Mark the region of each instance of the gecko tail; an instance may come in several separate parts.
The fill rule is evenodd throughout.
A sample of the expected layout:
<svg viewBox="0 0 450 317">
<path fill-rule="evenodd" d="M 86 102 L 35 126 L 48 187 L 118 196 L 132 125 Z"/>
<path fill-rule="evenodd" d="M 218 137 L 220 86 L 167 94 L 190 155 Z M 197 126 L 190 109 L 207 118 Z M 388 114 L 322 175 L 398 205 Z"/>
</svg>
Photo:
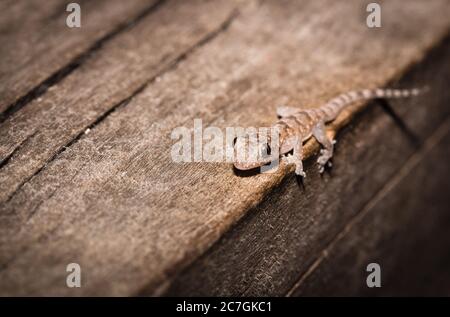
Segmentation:
<svg viewBox="0 0 450 317">
<path fill-rule="evenodd" d="M 427 86 L 421 88 L 405 89 L 382 89 L 368 90 L 364 90 L 361 92 L 364 97 L 368 99 L 377 98 L 402 98 L 416 96 L 423 94 L 429 91 L 431 89 Z"/>
<path fill-rule="evenodd" d="M 325 108 L 329 108 L 334 114 L 329 117 L 332 117 L 338 113 L 344 108 L 350 104 L 357 101 L 381 98 L 403 98 L 408 97 L 417 96 L 429 91 L 429 87 L 427 86 L 422 88 L 404 89 L 392 89 L 388 88 L 382 89 L 366 89 L 354 91 L 347 92 L 340 95 L 330 100 L 325 106 Z"/>
<path fill-rule="evenodd" d="M 404 98 L 417 96 L 422 94 L 430 90 L 428 86 L 420 88 L 404 89 L 392 89 L 388 88 L 382 89 L 366 89 L 347 92 L 340 95 L 332 99 L 325 104 L 322 108 L 322 110 L 325 114 L 325 121 L 327 122 L 335 119 L 340 112 L 349 105 L 357 101 L 374 99 L 381 98 Z"/>
</svg>

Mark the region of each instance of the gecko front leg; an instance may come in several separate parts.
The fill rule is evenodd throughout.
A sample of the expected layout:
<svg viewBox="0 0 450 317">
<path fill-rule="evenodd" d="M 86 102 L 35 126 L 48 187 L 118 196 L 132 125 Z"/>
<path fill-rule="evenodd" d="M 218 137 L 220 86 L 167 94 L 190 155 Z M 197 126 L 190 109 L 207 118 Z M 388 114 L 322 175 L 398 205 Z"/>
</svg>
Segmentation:
<svg viewBox="0 0 450 317">
<path fill-rule="evenodd" d="M 296 137 L 295 144 L 294 142 L 293 154 L 290 154 L 283 158 L 287 164 L 295 164 L 296 167 L 295 172 L 298 176 L 306 177 L 306 175 L 303 169 L 303 165 L 302 161 L 303 157 L 303 151 L 302 147 L 303 145 L 303 141 L 302 137 Z"/>
<path fill-rule="evenodd" d="M 319 172 L 322 173 L 324 172 L 324 168 L 327 163 L 332 158 L 333 154 L 333 146 L 335 142 L 330 139 L 326 134 L 325 126 L 323 122 L 320 122 L 313 128 L 312 133 L 314 137 L 323 147 L 320 152 L 321 154 L 316 162 L 319 164 Z"/>
</svg>

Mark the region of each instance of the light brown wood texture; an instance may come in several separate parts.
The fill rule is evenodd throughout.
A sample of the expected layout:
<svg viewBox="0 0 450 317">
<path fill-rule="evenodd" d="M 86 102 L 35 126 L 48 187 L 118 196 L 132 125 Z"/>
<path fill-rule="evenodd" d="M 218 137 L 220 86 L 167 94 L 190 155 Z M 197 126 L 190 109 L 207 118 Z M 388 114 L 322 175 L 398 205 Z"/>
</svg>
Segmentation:
<svg viewBox="0 0 450 317">
<path fill-rule="evenodd" d="M 107 43 L 80 66 L 74 73 L 50 88 L 47 94 L 34 100 L 5 123 L 0 129 L 0 159 L 5 166 L 0 173 L 0 201 L 8 200 L 31 176 L 39 171 L 43 166 L 83 133 L 86 129 L 95 124 L 120 106 L 128 103 L 130 99 L 155 80 L 162 73 L 173 67 L 191 50 L 200 45 L 225 27 L 235 14 L 233 2 L 213 2 L 191 1 L 187 3 L 172 1 L 157 10 L 156 14 L 147 17 L 130 29 Z"/>
<path fill-rule="evenodd" d="M 85 55 L 95 50 L 107 39 L 123 31 L 133 23 L 152 13 L 157 1 L 141 1 L 137 0 L 125 1 L 118 0 L 78 1 L 82 8 L 82 23 L 81 28 L 70 28 L 66 26 L 66 7 L 69 2 L 60 0 L 49 0 L 44 2 L 39 0 L 21 1 L 10 0 L 0 3 L 0 96 L 0 112 L 4 111 L 24 97 L 23 102 L 40 93 L 59 78 L 68 73 L 82 61 Z"/>
<path fill-rule="evenodd" d="M 410 66 L 421 61 L 447 34 L 449 27 L 447 1 L 433 0 L 424 5 L 422 1 L 409 1 L 407 6 L 398 1 L 383 2 L 383 28 L 370 30 L 365 23 L 365 2 L 338 1 L 168 1 L 126 29 L 108 39 L 67 76 L 53 84 L 42 96 L 27 103 L 0 125 L 0 267 L 1 295 L 99 295 L 164 294 L 177 274 L 201 255 L 240 219 L 282 182 L 289 170 L 283 167 L 277 173 L 244 177 L 236 175 L 229 163 L 174 163 L 171 159 L 171 131 L 178 126 L 192 127 L 194 118 L 202 119 L 204 126 L 268 126 L 275 118 L 275 106 L 281 103 L 293 106 L 316 107 L 338 94 L 349 90 L 384 86 L 401 77 Z M 371 129 L 360 128 L 357 133 L 364 144 L 379 147 L 372 167 L 382 167 L 374 182 L 364 184 L 356 166 L 349 171 L 336 166 L 331 175 L 312 193 L 286 193 L 286 199 L 304 206 L 319 205 L 330 202 L 341 193 L 366 185 L 363 198 L 355 202 L 355 211 L 392 174 L 405 156 L 395 156 L 403 150 L 411 154 L 400 133 L 388 135 L 389 118 L 374 114 L 365 120 Z M 320 252 L 326 232 L 336 232 L 354 215 L 341 205 L 341 214 L 332 210 L 318 218 L 307 213 L 298 215 L 299 228 L 309 228 L 324 220 L 316 234 L 305 237 L 304 246 L 312 250 L 308 261 L 313 262 L 313 250 Z M 84 274 L 83 288 L 71 290 L 65 286 L 65 266 L 72 262 L 80 263 Z M 349 142 L 339 164 L 345 165 L 348 159 L 365 158 L 366 151 Z M 284 292 L 292 280 L 276 287 L 263 286 L 235 292 L 247 294 Z M 331 127 L 330 134 L 335 134 L 363 105 L 357 105 L 341 115 Z M 442 113 L 425 111 L 424 126 L 432 130 Z M 426 99 L 422 97 L 403 104 L 402 116 L 409 113 L 407 105 L 416 110 Z M 350 185 L 332 192 L 327 189 L 327 183 L 344 181 Z M 312 155 L 318 145 L 311 141 L 307 147 L 307 157 Z M 307 184 L 319 180 L 312 166 Z M 390 147 L 400 145 L 395 151 L 383 149 L 386 139 Z M 425 136 L 429 132 L 418 123 L 418 129 Z M 302 271 L 297 268 L 289 268 L 292 276 Z M 269 220 L 276 215 L 275 211 L 266 211 Z M 254 281 L 264 280 L 252 274 Z"/>
</svg>

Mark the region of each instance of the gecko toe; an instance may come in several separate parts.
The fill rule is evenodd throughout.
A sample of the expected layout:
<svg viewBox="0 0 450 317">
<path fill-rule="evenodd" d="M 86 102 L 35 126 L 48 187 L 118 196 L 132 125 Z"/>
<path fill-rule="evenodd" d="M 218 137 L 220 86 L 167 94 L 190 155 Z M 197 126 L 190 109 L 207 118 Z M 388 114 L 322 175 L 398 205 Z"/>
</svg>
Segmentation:
<svg viewBox="0 0 450 317">
<path fill-rule="evenodd" d="M 306 178 L 306 173 L 303 171 L 296 171 L 296 175 L 298 175 L 304 178 Z"/>
</svg>

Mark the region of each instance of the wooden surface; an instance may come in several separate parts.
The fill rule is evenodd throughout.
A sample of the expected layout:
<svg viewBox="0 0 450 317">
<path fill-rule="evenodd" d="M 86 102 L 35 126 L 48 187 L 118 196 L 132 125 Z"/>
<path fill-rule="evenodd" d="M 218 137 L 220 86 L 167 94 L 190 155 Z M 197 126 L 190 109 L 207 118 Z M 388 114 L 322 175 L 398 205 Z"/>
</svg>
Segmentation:
<svg viewBox="0 0 450 317">
<path fill-rule="evenodd" d="M 444 237 L 450 222 L 448 216 L 448 179 L 438 175 L 450 175 L 448 165 L 443 162 L 439 163 L 445 155 L 450 137 L 444 138 L 449 129 L 448 121 L 450 94 L 444 87 L 450 76 L 450 41 L 447 40 L 419 65 L 407 72 L 397 85 L 405 88 L 423 80 L 442 93 L 415 100 L 397 100 L 389 104 L 401 120 L 401 124 L 383 109 L 378 101 L 371 103 L 367 110 L 355 119 L 353 125 L 339 133 L 333 169 L 322 177 L 316 174 L 313 160 L 307 161 L 308 177 L 302 187 L 292 174 L 259 205 L 247 213 L 246 217 L 178 277 L 169 291 L 170 295 L 196 295 L 259 296 L 267 294 L 276 295 L 360 295 L 368 290 L 365 283 L 365 265 L 376 260 L 380 262 L 384 271 L 400 275 L 388 266 L 401 262 L 400 254 L 409 252 L 421 259 L 423 255 L 413 247 L 419 236 L 429 234 L 434 226 L 436 236 L 441 232 Z M 448 239 L 435 239 L 431 234 L 425 241 L 436 262 L 448 256 Z M 382 289 L 377 294 L 388 294 L 388 285 L 393 294 L 406 295 L 406 288 L 398 290 L 399 285 L 385 277 Z M 416 275 L 432 272 L 434 268 L 415 261 L 406 263 L 410 273 L 415 270 Z M 411 276 L 410 286 L 421 281 Z M 364 227 L 363 217 L 377 220 L 368 220 Z M 346 262 L 338 259 L 347 255 Z M 381 247 L 389 248 L 380 254 Z M 397 250 L 393 248 L 392 243 L 398 244 Z M 421 295 L 417 288 L 414 295 Z M 434 146 L 424 146 L 430 142 Z"/>
<path fill-rule="evenodd" d="M 409 158 L 398 172 L 371 201 L 345 228 L 329 246 L 325 248 L 310 269 L 294 285 L 289 294 L 293 296 L 315 295 L 328 296 L 338 295 L 343 296 L 357 295 L 410 296 L 450 296 L 450 277 L 449 264 L 450 236 L 447 231 L 450 221 L 448 198 L 449 181 L 447 177 L 436 179 L 429 177 L 431 171 L 437 175 L 450 175 L 448 164 L 442 164 L 442 158 L 450 155 L 450 123 L 448 119 L 427 141 L 422 149 Z M 366 265 L 372 262 L 379 263 L 382 269 L 382 288 L 369 289 L 365 284 L 367 274 Z"/>
<path fill-rule="evenodd" d="M 87 20 L 81 29 L 65 29 L 61 2 L 49 4 L 24 25 L 12 27 L 31 5 L 28 1 L 11 7 L 12 13 L 2 9 L 1 38 L 11 43 L 11 49 L 1 50 L 2 99 L 0 106 L 4 112 L 0 126 L 0 295 L 86 295 L 179 294 L 190 289 L 182 281 L 205 280 L 205 288 L 199 287 L 197 292 L 241 294 L 294 294 L 296 281 L 332 239 L 417 150 L 394 121 L 377 108 L 363 114 L 359 125 L 339 147 L 332 173 L 321 179 L 315 174 L 316 168 L 310 165 L 304 191 L 292 186 L 294 179 L 285 168 L 275 174 L 239 177 L 228 164 L 198 163 L 175 164 L 170 160 L 170 131 L 178 126 L 192 127 L 194 118 L 202 118 L 204 126 L 267 126 L 274 120 L 276 104 L 284 103 L 294 106 L 315 107 L 339 93 L 353 89 L 383 86 L 402 77 L 412 65 L 421 63 L 432 47 L 440 46 L 449 29 L 447 1 L 433 0 L 424 5 L 422 1 L 383 2 L 383 28 L 370 30 L 365 24 L 365 3 L 348 1 L 196 1 L 132 2 L 125 8 L 108 6 L 108 16 L 98 28 Z M 402 118 L 410 119 L 414 131 L 424 140 L 432 135 L 448 114 L 441 98 L 420 98 L 397 104 Z M 247 271 L 239 284 L 237 278 L 217 280 L 221 265 L 208 266 L 209 256 L 221 248 L 216 245 L 205 253 L 217 240 L 245 215 L 229 234 L 233 237 L 224 254 L 243 254 L 250 247 L 257 251 L 233 260 Z M 72 261 L 81 264 L 84 279 L 83 288 L 70 289 L 65 286 L 65 266 Z M 438 97 L 449 77 L 438 71 L 433 76 L 410 75 L 408 85 L 420 86 L 435 78 L 434 96 Z M 363 105 L 357 105 L 344 113 L 331 127 L 330 135 L 342 128 Z M 36 40 L 48 54 L 29 49 L 16 56 L 13 49 Z M 30 31 L 45 22 L 49 30 L 28 41 Z M 277 210 L 268 208 L 271 196 L 285 201 L 285 207 Z M 202 280 L 201 271 L 191 275 L 191 262 L 211 273 Z M 85 11 L 95 15 L 104 2 L 86 5 Z M 250 222 L 256 210 L 261 210 L 266 222 Z M 265 248 L 271 248 L 274 254 L 289 254 L 265 259 Z M 26 65 L 20 71 L 11 66 L 15 58 Z M 318 146 L 311 141 L 306 148 L 309 157 Z M 361 189 L 355 200 L 342 199 Z M 280 228 L 286 228 L 287 235 L 279 234 Z"/>
<path fill-rule="evenodd" d="M 0 65 L 1 72 L 0 77 L 2 84 L 0 88 L 0 111 L 9 114 L 31 99 L 43 93 L 49 85 L 54 84 L 84 61 L 87 55 L 98 49 L 105 41 L 127 29 L 127 27 L 151 14 L 156 7 L 157 1 L 140 1 L 136 0 L 128 1 L 113 0 L 81 1 L 77 2 L 82 6 L 83 31 L 68 28 L 65 23 L 67 15 L 65 1 L 57 0 L 41 1 L 37 0 L 23 1 L 8 0 L 1 3 L 0 40 L 2 47 Z"/>
</svg>

